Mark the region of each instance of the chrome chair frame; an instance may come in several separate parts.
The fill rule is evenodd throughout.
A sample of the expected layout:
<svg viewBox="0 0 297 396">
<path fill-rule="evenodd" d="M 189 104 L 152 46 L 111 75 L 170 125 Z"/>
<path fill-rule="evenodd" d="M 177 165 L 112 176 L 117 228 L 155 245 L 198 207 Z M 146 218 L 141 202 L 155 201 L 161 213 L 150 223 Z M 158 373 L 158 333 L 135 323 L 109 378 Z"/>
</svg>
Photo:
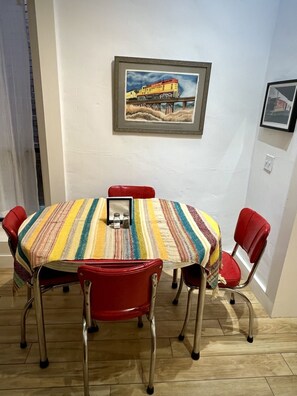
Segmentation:
<svg viewBox="0 0 297 396">
<path fill-rule="evenodd" d="M 93 321 L 91 315 L 90 292 L 92 286 L 92 282 L 84 279 L 84 304 L 82 324 L 83 352 L 83 367 L 84 389 L 84 396 L 89 396 L 89 381 L 88 358 L 88 329 L 93 326 Z M 151 343 L 151 351 L 150 362 L 149 379 L 146 393 L 150 395 L 154 393 L 154 378 L 156 355 L 156 333 L 155 318 L 154 313 L 156 296 L 158 281 L 158 277 L 155 272 L 151 277 L 151 285 L 152 289 L 150 309 L 147 318 L 150 323 Z"/>
<path fill-rule="evenodd" d="M 186 313 L 184 323 L 181 331 L 178 337 L 180 341 L 184 341 L 185 334 L 188 324 L 190 316 L 192 299 L 192 295 L 193 291 L 198 289 L 198 297 L 196 317 L 197 317 L 194 333 L 194 342 L 193 349 L 191 354 L 192 360 L 198 360 L 200 357 L 201 337 L 202 329 L 203 314 L 204 310 L 205 296 L 207 285 L 207 271 L 200 265 L 201 274 L 200 283 L 200 288 L 194 287 L 189 287 L 188 293 Z M 173 304 L 177 306 L 179 298 L 184 283 L 182 273 L 181 274 L 180 281 L 178 290 L 174 300 L 173 299 Z"/>
<path fill-rule="evenodd" d="M 40 286 L 39 277 L 42 267 L 40 267 L 33 273 L 32 282 L 27 282 L 27 290 L 30 291 L 30 298 L 27 301 L 23 309 L 21 319 L 21 336 L 20 347 L 23 349 L 27 347 L 26 334 L 26 318 L 29 310 L 32 306 L 34 301 L 35 305 L 41 307 L 35 310 L 38 312 L 42 312 L 43 316 L 43 307 L 42 294 L 48 291 L 59 287 L 63 287 L 63 292 L 68 292 L 70 285 L 79 283 L 78 281 L 68 282 L 64 284 L 60 284 L 47 286 Z M 46 342 L 45 335 L 44 338 L 40 340 L 40 367 L 45 368 L 50 364 L 47 357 Z M 41 325 L 43 330 L 43 334 L 45 334 L 44 327 L 44 317 L 41 318 L 36 315 L 36 324 L 38 329 Z M 33 297 L 31 294 L 32 289 L 33 291 Z M 40 334 L 39 330 L 37 334 Z"/>
<path fill-rule="evenodd" d="M 240 290 L 249 285 L 259 264 L 267 244 L 267 240 L 270 230 L 270 226 L 265 219 L 256 212 L 248 208 L 244 208 L 240 213 L 237 223 L 234 237 L 235 241 L 235 245 L 231 254 L 224 253 L 233 259 L 233 263 L 236 263 L 235 256 L 240 245 L 245 250 L 249 257 L 252 266 L 248 274 L 246 280 L 237 279 L 238 284 L 226 286 L 222 283 L 218 285 L 219 289 L 227 290 L 231 293 L 230 304 L 235 304 L 235 294 L 239 295 L 246 302 L 249 313 L 249 325 L 247 339 L 249 343 L 253 343 L 253 334 L 254 312 L 251 301 Z M 203 308 L 199 307 L 200 303 L 204 302 L 204 297 L 206 288 L 205 277 L 205 271 L 201 270 L 201 278 L 197 275 L 197 285 L 187 284 L 189 288 L 188 295 L 188 300 L 185 321 L 181 332 L 178 339 L 183 341 L 189 318 L 191 302 L 191 295 L 194 289 L 199 289 L 198 305 L 197 309 L 198 319 L 200 323 L 199 329 L 194 329 L 198 340 L 197 349 L 193 348 L 197 353 L 192 354 L 193 359 L 199 359 L 200 342 L 203 316 L 201 312 L 203 312 Z M 177 306 L 184 282 L 182 269 L 179 287 L 176 295 L 172 303 Z M 249 224 L 254 215 L 257 225 L 252 225 L 250 229 L 246 234 L 248 237 L 246 243 L 244 231 L 246 231 L 243 225 Z M 199 331 L 198 335 L 196 331 Z M 240 271 L 238 275 L 240 276 Z"/>
</svg>

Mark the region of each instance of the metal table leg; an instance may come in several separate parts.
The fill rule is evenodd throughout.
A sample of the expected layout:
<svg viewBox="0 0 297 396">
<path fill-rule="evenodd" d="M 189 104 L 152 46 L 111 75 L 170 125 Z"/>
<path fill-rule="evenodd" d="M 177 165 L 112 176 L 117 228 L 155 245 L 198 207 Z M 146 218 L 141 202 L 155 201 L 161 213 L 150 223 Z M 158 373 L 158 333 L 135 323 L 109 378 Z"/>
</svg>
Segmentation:
<svg viewBox="0 0 297 396">
<path fill-rule="evenodd" d="M 207 276 L 206 272 L 202 267 L 201 272 L 201 283 L 199 289 L 197 306 L 196 319 L 195 325 L 194 340 L 194 344 L 191 356 L 193 360 L 198 360 L 200 356 L 200 350 L 202 327 L 203 316 L 206 287 Z"/>
<path fill-rule="evenodd" d="M 46 344 L 44 324 L 43 306 L 42 299 L 42 294 L 40 289 L 39 280 L 39 274 L 41 267 L 35 271 L 33 277 L 33 283 L 34 299 L 36 319 L 39 344 L 40 356 L 40 368 L 46 368 L 49 364 L 47 356 Z"/>
</svg>

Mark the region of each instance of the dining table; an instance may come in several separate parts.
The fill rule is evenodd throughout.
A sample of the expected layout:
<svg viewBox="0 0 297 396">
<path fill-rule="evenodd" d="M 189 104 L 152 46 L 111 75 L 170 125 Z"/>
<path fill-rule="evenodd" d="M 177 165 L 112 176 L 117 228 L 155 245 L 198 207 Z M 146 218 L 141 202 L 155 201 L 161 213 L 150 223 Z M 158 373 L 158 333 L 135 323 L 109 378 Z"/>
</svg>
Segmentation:
<svg viewBox="0 0 297 396">
<path fill-rule="evenodd" d="M 127 228 L 115 228 L 107 220 L 107 197 L 75 199 L 47 206 L 32 214 L 24 221 L 19 230 L 16 257 L 17 261 L 29 272 L 32 277 L 35 306 L 35 311 L 40 353 L 40 367 L 46 367 L 48 363 L 41 291 L 39 285 L 39 271 L 44 266 L 56 270 L 70 272 L 76 272 L 79 266 L 91 260 L 109 259 L 132 260 L 142 260 L 160 258 L 163 262 L 163 270 L 171 270 L 195 264 L 200 265 L 203 270 L 200 289 L 198 296 L 193 349 L 192 354 L 197 354 L 200 348 L 200 336 L 201 332 L 205 293 L 207 284 L 215 292 L 218 287 L 218 279 L 221 262 L 221 238 L 220 227 L 213 217 L 204 211 L 180 202 L 157 198 L 145 199 L 134 199 L 132 210 L 132 224 Z"/>
</svg>

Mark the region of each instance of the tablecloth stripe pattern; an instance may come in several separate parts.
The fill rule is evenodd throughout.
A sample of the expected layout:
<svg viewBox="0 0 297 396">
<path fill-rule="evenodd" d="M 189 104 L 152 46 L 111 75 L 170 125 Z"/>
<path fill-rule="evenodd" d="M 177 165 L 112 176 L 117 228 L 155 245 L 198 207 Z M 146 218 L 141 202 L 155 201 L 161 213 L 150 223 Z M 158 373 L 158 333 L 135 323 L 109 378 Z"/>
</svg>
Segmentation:
<svg viewBox="0 0 297 396">
<path fill-rule="evenodd" d="M 221 257 L 221 249 L 220 230 L 218 224 L 204 212 L 187 205 L 172 201 L 157 199 L 134 199 L 133 223 L 129 229 L 115 229 L 111 226 L 106 226 L 106 198 L 94 199 L 89 198 L 61 203 L 43 209 L 29 217 L 20 228 L 17 255 L 18 260 L 31 274 L 35 267 L 55 262 L 91 259 L 144 259 L 161 258 L 163 262 L 178 263 L 182 266 L 197 263 L 208 269 L 208 282 L 212 288 L 216 288 Z"/>
</svg>

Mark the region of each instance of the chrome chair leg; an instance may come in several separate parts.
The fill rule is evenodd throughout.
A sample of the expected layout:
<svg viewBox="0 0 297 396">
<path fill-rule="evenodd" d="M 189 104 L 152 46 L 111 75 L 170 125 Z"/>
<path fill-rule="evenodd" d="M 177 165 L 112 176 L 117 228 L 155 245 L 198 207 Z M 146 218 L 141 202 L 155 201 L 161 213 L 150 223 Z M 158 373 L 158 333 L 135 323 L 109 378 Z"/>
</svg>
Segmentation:
<svg viewBox="0 0 297 396">
<path fill-rule="evenodd" d="M 200 356 L 200 351 L 201 337 L 202 331 L 203 315 L 205 298 L 206 290 L 207 276 L 206 271 L 202 269 L 201 272 L 201 281 L 198 293 L 198 299 L 196 317 L 195 329 L 194 338 L 194 344 L 191 356 L 193 360 L 198 360 Z"/>
<path fill-rule="evenodd" d="M 49 363 L 47 355 L 46 342 L 45 336 L 44 321 L 43 307 L 42 300 L 42 293 L 40 289 L 39 278 L 39 274 L 41 267 L 34 272 L 33 287 L 34 298 L 35 304 L 35 309 L 37 329 L 38 335 L 40 355 L 40 368 L 46 368 Z"/>
<path fill-rule="evenodd" d="M 83 370 L 84 390 L 84 396 L 89 396 L 89 384 L 88 365 L 88 329 L 86 320 L 84 316 L 83 317 Z"/>
<path fill-rule="evenodd" d="M 138 319 L 138 326 L 139 328 L 143 328 L 143 323 L 142 316 L 139 316 Z"/>
<path fill-rule="evenodd" d="M 88 333 L 94 333 L 99 331 L 99 327 L 96 321 L 92 319 L 91 321 L 91 325 L 92 326 L 88 327 Z"/>
<path fill-rule="evenodd" d="M 178 269 L 174 269 L 173 272 L 172 288 L 175 289 L 177 288 L 177 281 L 178 273 Z"/>
<path fill-rule="evenodd" d="M 202 269 L 201 272 L 201 278 L 198 297 L 196 317 L 195 325 L 194 340 L 193 350 L 192 351 L 191 356 L 193 360 L 198 360 L 200 356 L 200 348 L 202 328 L 203 316 L 206 287 L 207 277 L 206 271 Z M 188 292 L 188 297 L 186 315 L 183 327 L 180 334 L 178 338 L 182 342 L 184 339 L 185 333 L 188 323 L 190 315 L 192 295 L 193 291 L 197 288 L 191 287 Z"/>
<path fill-rule="evenodd" d="M 34 294 L 32 297 L 32 286 L 27 286 L 27 301 L 23 309 L 21 320 L 21 336 L 20 347 L 23 349 L 27 347 L 26 336 L 26 319 L 28 312 L 28 310 L 32 308 L 32 305 L 34 301 Z M 95 332 L 99 330 L 98 326 L 96 322 L 92 322 L 92 326 L 89 330 L 89 332 Z M 55 288 L 57 286 L 50 286 L 46 287 L 40 288 L 40 296 L 45 292 L 51 289 L 51 288 Z"/>
<path fill-rule="evenodd" d="M 191 288 L 188 290 L 188 294 L 187 305 L 186 314 L 184 322 L 183 327 L 178 338 L 181 341 L 185 340 L 184 339 L 185 332 L 187 327 L 190 315 L 191 305 L 192 293 L 195 289 L 196 288 Z"/>
<path fill-rule="evenodd" d="M 27 301 L 29 301 L 32 297 L 32 288 L 31 287 L 27 285 Z"/>
<path fill-rule="evenodd" d="M 178 303 L 179 298 L 183 287 L 183 277 L 181 272 L 180 282 L 179 283 L 179 287 L 176 295 L 173 301 L 172 302 L 173 305 L 177 305 Z"/>
<path fill-rule="evenodd" d="M 235 304 L 235 298 L 234 293 L 232 290 L 230 300 L 230 304 L 233 305 Z"/>
<path fill-rule="evenodd" d="M 147 394 L 152 395 L 154 392 L 154 374 L 155 370 L 156 352 L 156 336 L 155 319 L 153 316 L 150 321 L 151 339 L 151 356 L 150 363 L 149 380 L 147 390 Z"/>
<path fill-rule="evenodd" d="M 21 336 L 20 347 L 23 349 L 27 347 L 26 336 L 26 319 L 28 311 L 32 306 L 32 303 L 34 299 L 34 297 L 29 298 L 23 309 L 21 320 Z"/>
<path fill-rule="evenodd" d="M 242 297 L 242 298 L 247 304 L 249 312 L 249 326 L 247 340 L 250 343 L 254 342 L 253 341 L 253 330 L 254 316 L 254 312 L 252 304 L 250 300 L 242 293 L 240 291 L 226 288 L 223 290 L 229 290 L 234 296 L 234 292 L 235 293 Z"/>
</svg>

